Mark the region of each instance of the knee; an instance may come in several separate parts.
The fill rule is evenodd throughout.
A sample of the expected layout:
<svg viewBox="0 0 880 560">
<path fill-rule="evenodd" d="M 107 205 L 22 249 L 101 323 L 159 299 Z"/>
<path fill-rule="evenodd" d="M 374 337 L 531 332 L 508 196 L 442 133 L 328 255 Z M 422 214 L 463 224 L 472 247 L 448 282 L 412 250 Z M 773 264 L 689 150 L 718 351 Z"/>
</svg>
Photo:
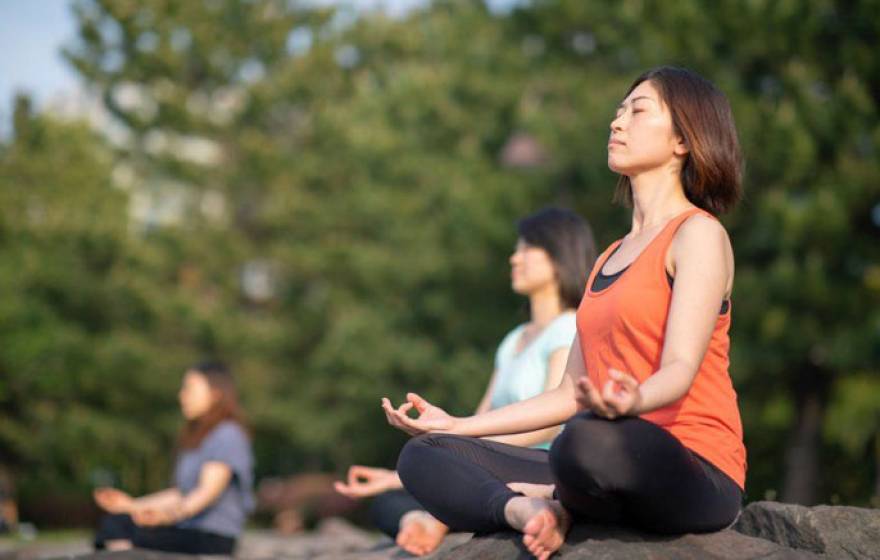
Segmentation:
<svg viewBox="0 0 880 560">
<path fill-rule="evenodd" d="M 579 481 L 583 482 L 585 477 L 593 479 L 606 479 L 613 476 L 618 462 L 614 459 L 625 452 L 624 441 L 616 422 L 596 417 L 590 414 L 581 414 L 568 421 L 564 429 L 555 440 L 550 451 L 550 464 L 556 478 L 562 483 Z"/>
<path fill-rule="evenodd" d="M 405 486 L 407 485 L 407 479 L 413 475 L 417 475 L 423 468 L 426 458 L 426 454 L 430 454 L 431 450 L 437 445 L 435 434 L 423 434 L 412 438 L 404 445 L 399 455 L 397 465 L 397 472 Z"/>
</svg>

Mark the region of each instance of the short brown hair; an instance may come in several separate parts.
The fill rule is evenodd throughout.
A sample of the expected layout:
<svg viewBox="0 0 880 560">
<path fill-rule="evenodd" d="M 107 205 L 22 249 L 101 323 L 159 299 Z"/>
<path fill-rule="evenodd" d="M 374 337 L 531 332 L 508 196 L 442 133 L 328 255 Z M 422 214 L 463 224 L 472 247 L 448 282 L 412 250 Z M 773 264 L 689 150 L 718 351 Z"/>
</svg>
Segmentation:
<svg viewBox="0 0 880 560">
<path fill-rule="evenodd" d="M 641 83 L 649 81 L 656 87 L 663 103 L 669 108 L 675 133 L 681 137 L 689 150 L 681 170 L 681 180 L 686 196 L 691 203 L 715 215 L 730 211 L 740 198 L 743 166 L 740 148 L 731 108 L 725 95 L 710 82 L 690 70 L 669 66 L 663 66 L 649 70 L 636 78 L 626 95 L 630 94 Z M 618 180 L 615 199 L 631 206 L 633 201 L 629 177 L 622 175 Z"/>
</svg>

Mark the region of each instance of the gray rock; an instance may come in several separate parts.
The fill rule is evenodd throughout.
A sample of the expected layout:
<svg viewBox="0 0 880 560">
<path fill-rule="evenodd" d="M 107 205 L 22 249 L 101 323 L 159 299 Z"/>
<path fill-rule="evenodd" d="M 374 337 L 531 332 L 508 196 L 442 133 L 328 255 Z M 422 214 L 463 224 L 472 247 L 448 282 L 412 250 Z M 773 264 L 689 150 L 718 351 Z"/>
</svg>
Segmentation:
<svg viewBox="0 0 880 560">
<path fill-rule="evenodd" d="M 620 527 L 579 524 L 573 528 L 555 560 L 742 560 L 759 558 L 763 560 L 814 559 L 880 559 L 880 511 L 860 508 L 820 506 L 812 508 L 771 502 L 757 502 L 749 505 L 733 528 L 716 533 L 667 536 L 648 535 Z M 247 531 L 235 556 L 242 560 L 394 560 L 412 558 L 387 538 L 357 528 L 342 520 L 328 520 L 314 532 L 291 536 L 282 536 L 266 531 Z M 521 535 L 512 531 L 474 537 L 468 534 L 450 534 L 441 547 L 425 560 L 501 560 L 530 558 L 521 541 Z M 139 550 L 111 553 L 88 552 L 86 542 L 75 541 L 64 545 L 56 544 L 9 549 L 0 546 L 0 560 L 35 560 L 53 557 L 86 560 L 191 560 L 196 557 Z M 204 556 L 206 560 L 223 558 Z"/>
<path fill-rule="evenodd" d="M 743 560 L 756 558 L 777 560 L 823 558 L 806 551 L 796 551 L 762 539 L 750 537 L 730 530 L 710 534 L 669 537 L 644 535 L 624 528 L 595 525 L 576 525 L 570 533 L 565 544 L 554 558 L 561 560 L 692 560 Z M 445 560 L 488 560 L 527 559 L 531 558 L 521 543 L 521 535 L 513 531 L 474 538 L 437 558 Z"/>
<path fill-rule="evenodd" d="M 831 558 L 851 559 L 880 558 L 880 510 L 841 506 L 818 506 L 810 508 L 798 505 L 773 502 L 755 502 L 746 507 L 734 528 L 738 532 L 763 539 L 798 550 L 824 554 Z"/>
</svg>

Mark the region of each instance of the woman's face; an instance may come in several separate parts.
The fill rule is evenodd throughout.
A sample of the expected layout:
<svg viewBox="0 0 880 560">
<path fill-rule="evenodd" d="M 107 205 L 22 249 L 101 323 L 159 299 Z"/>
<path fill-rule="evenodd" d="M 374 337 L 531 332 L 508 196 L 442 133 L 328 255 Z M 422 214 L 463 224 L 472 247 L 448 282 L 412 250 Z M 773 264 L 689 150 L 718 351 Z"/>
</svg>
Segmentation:
<svg viewBox="0 0 880 560">
<path fill-rule="evenodd" d="M 608 146 L 608 166 L 614 172 L 631 177 L 648 170 L 670 166 L 676 169 L 680 169 L 682 158 L 688 153 L 681 138 L 675 134 L 670 113 L 667 106 L 662 101 L 658 91 L 650 81 L 644 81 L 635 88 L 618 107 L 616 115 L 610 124 L 611 129 Z"/>
<path fill-rule="evenodd" d="M 519 238 L 514 252 L 510 257 L 512 290 L 517 293 L 523 295 L 528 295 L 552 285 L 558 285 L 554 264 L 547 251 L 540 247 L 531 245 Z"/>
<path fill-rule="evenodd" d="M 188 370 L 185 375 L 178 396 L 183 416 L 188 420 L 193 420 L 202 416 L 210 410 L 216 399 L 216 391 L 212 389 L 206 377 L 200 372 L 193 370 Z"/>
</svg>

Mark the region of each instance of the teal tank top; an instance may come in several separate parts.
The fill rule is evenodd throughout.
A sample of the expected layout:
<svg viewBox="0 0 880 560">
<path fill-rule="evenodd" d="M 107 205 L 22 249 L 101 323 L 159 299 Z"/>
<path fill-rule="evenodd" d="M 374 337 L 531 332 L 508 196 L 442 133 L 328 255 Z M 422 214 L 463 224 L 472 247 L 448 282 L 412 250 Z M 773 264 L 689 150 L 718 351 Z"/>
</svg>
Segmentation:
<svg viewBox="0 0 880 560">
<path fill-rule="evenodd" d="M 558 349 L 571 347 L 576 331 L 575 311 L 568 311 L 563 313 L 546 326 L 527 346 L 517 353 L 516 347 L 526 324 L 519 325 L 505 336 L 497 350 L 495 360 L 496 379 L 491 398 L 491 409 L 498 408 L 536 396 L 544 391 L 546 383 L 550 356 Z M 551 441 L 533 446 L 536 448 L 549 449 Z"/>
</svg>

